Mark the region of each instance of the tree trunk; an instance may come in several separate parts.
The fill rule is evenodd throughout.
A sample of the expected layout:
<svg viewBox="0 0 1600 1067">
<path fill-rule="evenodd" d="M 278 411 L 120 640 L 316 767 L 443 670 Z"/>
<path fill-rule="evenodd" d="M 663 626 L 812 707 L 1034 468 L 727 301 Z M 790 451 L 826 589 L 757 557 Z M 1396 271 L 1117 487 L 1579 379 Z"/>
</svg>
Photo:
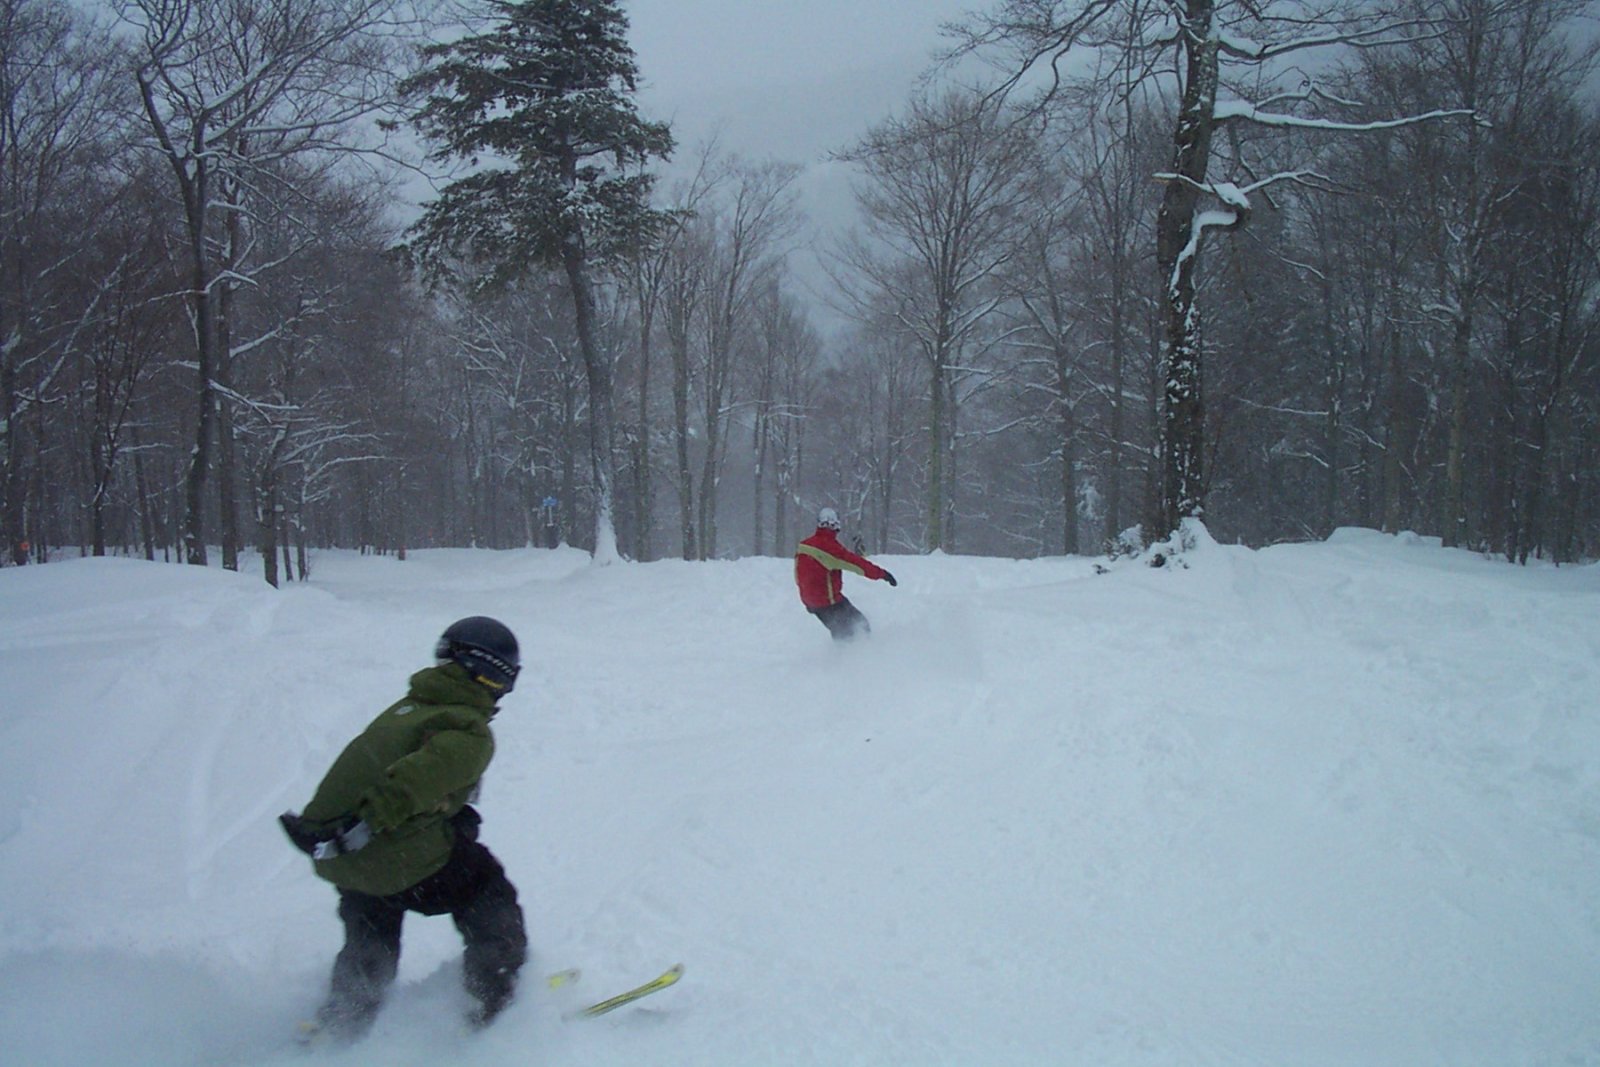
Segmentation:
<svg viewBox="0 0 1600 1067">
<path fill-rule="evenodd" d="M 154 527 L 152 515 L 153 504 L 147 474 L 145 468 L 137 423 L 130 427 L 130 438 L 133 449 L 135 488 L 138 504 L 139 530 L 144 558 L 148 561 L 153 561 L 155 557 L 154 544 Z"/>
<path fill-rule="evenodd" d="M 1346 369 L 1346 361 L 1337 340 L 1337 329 L 1335 323 L 1335 298 L 1330 271 L 1324 269 L 1321 287 L 1323 318 L 1325 369 L 1323 383 L 1325 408 L 1323 458 L 1325 463 L 1322 499 L 1322 535 L 1329 536 L 1339 523 L 1341 506 L 1340 487 L 1341 448 L 1343 432 L 1342 402 Z"/>
<path fill-rule="evenodd" d="M 185 483 L 184 544 L 186 563 L 205 566 L 208 562 L 204 517 L 205 490 L 209 466 L 216 400 L 213 359 L 215 333 L 213 301 L 205 259 L 204 193 L 195 193 L 193 199 L 200 201 L 190 206 L 191 299 L 193 303 L 197 366 L 197 390 L 198 408 L 194 442 Z"/>
<path fill-rule="evenodd" d="M 689 357 L 686 327 L 682 330 L 672 329 L 672 342 L 674 369 L 673 394 L 678 497 L 680 516 L 681 553 L 684 560 L 697 559 L 693 499 L 693 477 L 689 451 Z"/>
<path fill-rule="evenodd" d="M 295 580 L 294 560 L 291 554 L 292 547 L 291 540 L 291 533 L 294 525 L 286 511 L 281 513 L 277 533 L 282 559 L 282 574 L 286 581 Z M 304 581 L 303 568 L 298 580 Z"/>
<path fill-rule="evenodd" d="M 928 551 L 941 551 L 945 546 L 945 437 L 946 433 L 947 371 L 941 339 L 935 346 L 931 371 L 930 396 L 930 439 L 926 547 Z"/>
<path fill-rule="evenodd" d="M 217 471 L 222 567 L 238 572 L 240 539 L 233 398 L 233 362 L 232 343 L 235 308 L 236 284 L 219 278 L 216 297 L 218 304 L 216 344 L 217 420 Z M 229 207 L 222 279 L 237 273 L 240 267 L 239 256 L 243 243 L 242 224 L 239 210 Z M 227 181 L 222 192 L 228 205 L 237 205 L 242 192 L 238 181 Z"/>
<path fill-rule="evenodd" d="M 104 557 L 106 553 L 106 522 L 105 511 L 112 473 L 112 405 L 110 377 L 103 363 L 96 361 L 93 411 L 90 428 L 90 459 L 91 493 L 89 503 L 92 549 L 94 557 Z"/>
<path fill-rule="evenodd" d="M 564 240 L 562 258 L 574 303 L 576 332 L 584 361 L 589 397 L 589 442 L 594 494 L 595 537 L 593 559 L 598 564 L 614 563 L 619 559 L 613 515 L 614 457 L 612 449 L 615 431 L 611 366 L 602 353 L 596 333 L 595 301 L 588 269 L 587 254 L 581 233 L 573 232 Z"/>
<path fill-rule="evenodd" d="M 562 395 L 562 433 L 561 478 L 559 500 L 561 540 L 573 545 L 574 539 L 571 534 L 577 524 L 577 462 L 576 431 L 578 416 L 577 385 L 567 376 L 563 374 Z"/>
<path fill-rule="evenodd" d="M 653 324 L 653 301 L 646 300 L 641 318 L 640 361 L 638 388 L 638 426 L 635 444 L 635 482 L 634 499 L 635 521 L 635 558 L 645 562 L 654 559 L 653 536 L 653 510 L 651 436 L 649 397 L 652 363 L 651 335 Z"/>
<path fill-rule="evenodd" d="M 753 438 L 754 467 L 752 479 L 752 505 L 753 515 L 752 550 L 755 555 L 763 555 L 765 496 L 765 478 L 769 449 L 768 419 L 767 410 L 771 400 L 764 394 L 759 401 L 754 421 Z"/>
<path fill-rule="evenodd" d="M 1113 544 L 1123 529 L 1123 445 L 1125 430 L 1125 408 L 1124 385 L 1125 362 L 1124 313 L 1125 274 L 1123 254 L 1117 250 L 1112 270 L 1110 420 L 1109 465 L 1104 539 L 1107 544 Z"/>
<path fill-rule="evenodd" d="M 1184 518 L 1201 516 L 1204 505 L 1204 411 L 1202 391 L 1203 338 L 1196 296 L 1200 246 L 1194 227 L 1200 185 L 1205 183 L 1210 152 L 1218 78 L 1218 43 L 1211 34 L 1213 0 L 1188 0 L 1185 39 L 1187 75 L 1176 131 L 1173 170 L 1177 177 L 1166 183 L 1157 223 L 1157 259 L 1165 289 L 1165 372 L 1162 384 L 1163 404 L 1158 438 L 1160 473 L 1157 513 L 1150 533 L 1157 541 L 1174 532 Z"/>
<path fill-rule="evenodd" d="M 309 562 L 307 540 L 304 522 L 305 513 L 304 508 L 304 500 L 302 499 L 297 515 L 294 529 L 295 541 L 295 559 L 297 580 L 303 583 L 307 580 L 309 573 Z"/>
<path fill-rule="evenodd" d="M 786 540 L 789 529 L 789 508 L 798 474 L 798 452 L 796 419 L 786 417 L 781 424 L 778 445 L 778 454 L 774 493 L 773 526 L 774 555 L 786 555 L 789 547 Z"/>
<path fill-rule="evenodd" d="M 717 551 L 717 506 L 722 446 L 722 409 L 723 380 L 714 356 L 713 362 L 707 369 L 705 417 L 706 421 L 706 436 L 698 505 L 698 521 L 699 559 L 714 558 Z"/>
<path fill-rule="evenodd" d="M 1076 461 L 1076 447 L 1077 429 L 1075 413 L 1067 398 L 1071 375 L 1062 373 L 1058 383 L 1060 410 L 1061 458 L 1060 486 L 1063 507 L 1062 550 L 1065 555 L 1077 555 L 1080 551 L 1077 502 L 1079 489 Z M 1064 367 L 1065 354 L 1057 353 L 1058 368 Z"/>
<path fill-rule="evenodd" d="M 1077 500 L 1078 494 L 1078 484 L 1074 421 L 1069 410 L 1063 412 L 1063 422 L 1061 488 L 1064 507 L 1062 552 L 1067 555 L 1076 555 L 1080 553 Z"/>
<path fill-rule="evenodd" d="M 13 323 L 6 313 L 9 301 L 0 300 L 0 554 L 0 566 L 10 563 L 13 549 L 23 538 L 23 511 L 21 450 L 18 446 L 18 424 L 19 404 L 17 376 L 13 361 L 14 356 L 21 347 L 21 322 Z M 9 287 L 18 284 L 4 268 L 10 264 L 0 258 L 0 283 Z"/>
<path fill-rule="evenodd" d="M 264 466 L 257 489 L 257 520 L 256 539 L 257 547 L 263 563 L 264 577 L 267 583 L 275 588 L 279 586 L 279 569 L 277 549 L 278 531 L 278 497 L 276 485 L 276 462 L 269 461 Z"/>
<path fill-rule="evenodd" d="M 1441 520 L 1442 541 L 1445 547 L 1455 547 L 1462 543 L 1467 533 L 1467 517 L 1465 513 L 1465 477 L 1464 472 L 1471 373 L 1470 358 L 1473 323 L 1471 303 L 1465 303 L 1458 314 L 1452 334 L 1451 357 L 1451 405 L 1446 463 L 1446 481 Z M 1467 298 L 1475 300 L 1475 294 Z"/>
</svg>

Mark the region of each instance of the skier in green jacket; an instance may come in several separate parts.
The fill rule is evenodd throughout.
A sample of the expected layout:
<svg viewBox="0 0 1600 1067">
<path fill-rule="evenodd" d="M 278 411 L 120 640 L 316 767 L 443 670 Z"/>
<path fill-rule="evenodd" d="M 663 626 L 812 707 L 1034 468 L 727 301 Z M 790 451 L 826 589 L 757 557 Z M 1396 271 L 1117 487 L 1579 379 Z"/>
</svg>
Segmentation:
<svg viewBox="0 0 1600 1067">
<path fill-rule="evenodd" d="M 301 815 L 287 813 L 279 819 L 294 844 L 312 856 L 316 873 L 339 889 L 339 914 L 345 929 L 345 944 L 334 963 L 330 993 L 310 1030 L 352 1040 L 370 1027 L 398 968 L 402 921 L 407 910 L 427 915 L 450 914 L 465 941 L 464 984 L 477 1003 L 468 1019 L 476 1025 L 486 1024 L 509 1003 L 528 944 L 515 890 L 497 859 L 477 840 L 478 814 L 470 805 L 495 749 L 489 723 L 497 711 L 496 700 L 511 692 L 521 665 L 517 643 L 511 631 L 495 619 L 475 615 L 449 626 L 436 644 L 437 665 L 412 674 L 408 695 L 384 711 L 339 754 Z"/>
</svg>

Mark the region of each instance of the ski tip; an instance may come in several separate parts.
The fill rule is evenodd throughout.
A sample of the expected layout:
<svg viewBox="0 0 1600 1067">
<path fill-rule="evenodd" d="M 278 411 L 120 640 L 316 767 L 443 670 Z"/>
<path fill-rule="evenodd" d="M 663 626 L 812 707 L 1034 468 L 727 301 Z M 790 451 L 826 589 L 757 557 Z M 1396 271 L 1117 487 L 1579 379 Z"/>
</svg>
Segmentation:
<svg viewBox="0 0 1600 1067">
<path fill-rule="evenodd" d="M 684 972 L 684 964 L 678 963 L 668 969 L 655 978 L 633 989 L 611 998 L 563 1015 L 563 1019 L 570 1019 L 582 1017 L 592 1018 L 607 1014 L 669 987 L 677 982 Z"/>
<path fill-rule="evenodd" d="M 581 975 L 581 970 L 577 968 L 571 968 L 550 974 L 546 978 L 546 986 L 551 989 L 558 989 L 577 982 Z"/>
</svg>

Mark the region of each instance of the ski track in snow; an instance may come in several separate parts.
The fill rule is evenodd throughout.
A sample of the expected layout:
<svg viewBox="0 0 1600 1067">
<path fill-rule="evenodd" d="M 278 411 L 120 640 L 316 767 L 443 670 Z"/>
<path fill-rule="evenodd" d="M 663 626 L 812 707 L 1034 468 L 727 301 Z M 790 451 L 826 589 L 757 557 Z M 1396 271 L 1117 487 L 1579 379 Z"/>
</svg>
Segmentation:
<svg viewBox="0 0 1600 1067">
<path fill-rule="evenodd" d="M 484 785 L 484 836 L 518 884 L 534 945 L 528 975 L 582 966 L 582 982 L 553 992 L 530 978 L 520 1001 L 487 1033 L 461 1033 L 460 941 L 447 921 L 409 918 L 399 983 L 368 1041 L 308 1057 L 329 1064 L 1203 1064 L 1600 1064 L 1600 722 L 1600 567 L 1513 568 L 1413 537 L 1345 530 L 1326 543 L 1253 551 L 1204 543 L 1182 570 L 1066 559 L 893 558 L 899 589 L 847 577 L 847 591 L 874 622 L 871 639 L 839 647 L 795 603 L 786 559 L 593 567 L 576 551 L 417 552 L 408 560 L 319 553 L 311 583 L 274 592 L 249 575 L 100 559 L 0 571 L 0 900 L 0 1059 L 31 1064 L 272 1064 L 309 1062 L 287 1037 L 320 995 L 339 936 L 333 896 L 282 839 L 273 816 L 304 803 L 333 754 L 401 689 L 453 617 L 494 613 L 522 637 L 526 668 L 495 724 L 498 753 Z M 675 988 L 601 1020 L 563 1025 L 562 1012 L 641 982 L 681 959 L 688 974 Z"/>
</svg>

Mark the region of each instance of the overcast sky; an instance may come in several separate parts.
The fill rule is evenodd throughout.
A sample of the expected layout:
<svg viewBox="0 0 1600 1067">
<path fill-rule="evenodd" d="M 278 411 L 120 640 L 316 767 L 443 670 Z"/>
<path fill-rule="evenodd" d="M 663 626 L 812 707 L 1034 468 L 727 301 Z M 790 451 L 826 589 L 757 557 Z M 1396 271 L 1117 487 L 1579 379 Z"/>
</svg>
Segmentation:
<svg viewBox="0 0 1600 1067">
<path fill-rule="evenodd" d="M 681 146 L 691 148 L 718 122 L 724 123 L 724 141 L 734 150 L 757 156 L 771 155 L 805 162 L 852 141 L 870 124 L 898 108 L 942 41 L 938 26 L 975 6 L 973 0 L 625 0 L 632 26 L 631 39 L 644 80 L 640 100 L 651 116 L 672 121 Z"/>
<path fill-rule="evenodd" d="M 986 0 L 624 0 L 641 77 L 640 106 L 647 117 L 671 122 L 678 145 L 675 160 L 681 166 L 715 129 L 724 150 L 755 159 L 781 159 L 806 167 L 798 186 L 802 204 L 814 225 L 809 243 L 816 252 L 828 243 L 825 232 L 847 223 L 852 213 L 848 168 L 825 161 L 828 152 L 851 145 L 872 125 L 901 110 L 936 49 L 949 43 L 939 33 L 940 24 L 987 5 Z M 829 285 L 808 256 L 802 255 L 790 261 L 798 282 L 812 290 Z"/>
</svg>

